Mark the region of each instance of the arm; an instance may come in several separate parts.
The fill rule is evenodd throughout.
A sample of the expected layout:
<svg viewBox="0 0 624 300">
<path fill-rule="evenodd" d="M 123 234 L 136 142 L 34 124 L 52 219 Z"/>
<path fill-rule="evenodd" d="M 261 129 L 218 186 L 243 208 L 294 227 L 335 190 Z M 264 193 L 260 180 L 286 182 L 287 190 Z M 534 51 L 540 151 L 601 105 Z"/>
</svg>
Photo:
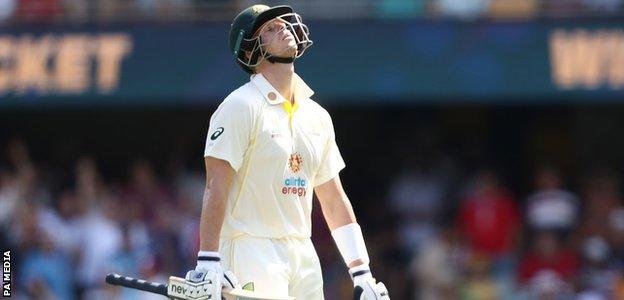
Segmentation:
<svg viewBox="0 0 624 300">
<path fill-rule="evenodd" d="M 219 244 L 219 238 L 225 214 L 226 203 L 236 171 L 242 165 L 247 147 L 249 143 L 252 118 L 251 108 L 241 99 L 228 97 L 217 109 L 212 116 L 206 138 L 206 143 L 204 151 L 204 158 L 206 173 L 206 179 L 200 223 L 200 251 L 217 251 Z"/>
<path fill-rule="evenodd" d="M 206 181 L 199 227 L 200 235 L 200 248 L 195 269 L 186 273 L 186 280 L 202 284 L 201 296 L 207 296 L 212 299 L 221 299 L 221 285 L 234 288 L 236 281 L 230 271 L 224 273 L 220 262 L 221 257 L 218 251 L 220 235 L 225 216 L 227 201 L 235 173 L 242 164 L 247 147 L 249 143 L 251 126 L 253 122 L 252 107 L 240 97 L 230 95 L 219 106 L 211 117 L 204 152 L 204 159 L 206 171 Z M 195 294 L 195 298 L 201 295 Z"/>
<path fill-rule="evenodd" d="M 235 172 L 228 162 L 209 156 L 205 157 L 206 179 L 206 186 L 204 192 L 202 209 L 200 223 L 200 251 L 218 251 L 219 245 L 219 237 L 224 218 L 226 203 L 231 185 Z"/>
<path fill-rule="evenodd" d="M 235 171 L 227 161 L 215 158 L 207 155 L 204 160 L 206 169 L 206 186 L 204 192 L 202 210 L 200 220 L 200 250 L 198 254 L 197 264 L 195 269 L 187 272 L 185 279 L 190 282 L 202 284 L 202 294 L 215 299 L 221 299 L 221 288 L 224 287 L 234 288 L 237 281 L 231 272 L 224 273 L 220 262 L 221 258 L 218 251 L 219 247 L 219 240 L 221 228 L 224 220 L 226 204 L 230 188 Z"/>
<path fill-rule="evenodd" d="M 337 146 L 330 116 L 326 114 L 329 136 L 321 164 L 314 179 L 315 185 L 315 192 L 320 203 L 324 217 L 331 231 L 332 236 L 348 269 L 354 284 L 354 299 L 361 300 L 389 300 L 387 289 L 383 283 L 376 283 L 370 271 L 368 254 L 361 229 L 357 222 L 350 202 L 344 191 L 338 174 L 345 165 Z"/>
<path fill-rule="evenodd" d="M 321 205 L 322 211 L 337 246 L 346 264 L 349 269 L 349 273 L 354 283 L 354 299 L 363 300 L 371 300 L 376 299 L 389 300 L 387 289 L 383 283 L 377 283 L 371 274 L 368 255 L 360 227 L 357 223 L 351 204 L 345 193 L 338 175 L 332 179 L 316 187 L 315 191 Z"/>
<path fill-rule="evenodd" d="M 315 192 L 321 205 L 322 211 L 329 228 L 332 232 L 336 229 L 343 226 L 357 222 L 352 206 L 342 186 L 339 176 L 336 177 L 316 187 Z M 356 260 L 346 264 L 349 268 L 366 263 L 361 259 L 356 259 Z"/>
</svg>

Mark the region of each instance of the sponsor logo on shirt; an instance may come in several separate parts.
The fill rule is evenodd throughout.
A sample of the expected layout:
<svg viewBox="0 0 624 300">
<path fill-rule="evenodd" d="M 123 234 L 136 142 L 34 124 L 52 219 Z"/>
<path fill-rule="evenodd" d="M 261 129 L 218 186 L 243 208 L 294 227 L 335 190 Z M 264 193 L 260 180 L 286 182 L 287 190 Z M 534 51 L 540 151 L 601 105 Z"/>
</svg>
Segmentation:
<svg viewBox="0 0 624 300">
<path fill-rule="evenodd" d="M 300 177 L 291 177 L 286 179 L 285 178 L 284 185 L 282 188 L 282 194 L 287 195 L 296 195 L 300 197 L 305 197 L 307 193 L 307 181 L 304 179 Z"/>
<path fill-rule="evenodd" d="M 215 140 L 224 132 L 224 128 L 222 127 L 218 127 L 213 133 L 210 137 L 211 140 Z"/>
<path fill-rule="evenodd" d="M 275 129 L 276 130 L 271 130 L 270 135 L 271 138 L 273 139 L 277 138 L 281 138 L 282 136 L 281 132 L 279 130 Z"/>
</svg>

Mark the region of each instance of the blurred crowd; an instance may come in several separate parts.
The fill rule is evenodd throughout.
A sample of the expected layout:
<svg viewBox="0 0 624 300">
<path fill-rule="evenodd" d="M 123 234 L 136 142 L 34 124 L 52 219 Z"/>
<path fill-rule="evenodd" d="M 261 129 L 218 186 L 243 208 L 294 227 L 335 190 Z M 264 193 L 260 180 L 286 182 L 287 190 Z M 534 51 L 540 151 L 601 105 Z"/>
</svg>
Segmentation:
<svg viewBox="0 0 624 300">
<path fill-rule="evenodd" d="M 418 299 L 624 299 L 624 209 L 619 176 L 605 169 L 586 174 L 578 192 L 569 190 L 561 173 L 555 166 L 545 165 L 536 169 L 533 178 L 535 190 L 524 198 L 511 192 L 503 183 L 495 171 L 485 168 L 461 182 L 457 193 L 453 196 L 448 173 L 445 169 L 432 166 L 411 169 L 399 177 L 390 195 L 391 208 L 399 218 L 397 229 L 398 239 L 403 251 L 411 254 L 409 271 L 413 282 L 414 295 Z M 452 207 L 443 207 L 444 203 L 452 203 Z"/>
<path fill-rule="evenodd" d="M 64 22 L 113 21 L 171 20 L 175 21 L 194 20 L 229 20 L 241 9 L 260 2 L 270 5 L 289 3 L 303 16 L 310 19 L 350 19 L 356 17 L 404 18 L 423 17 L 439 17 L 468 18 L 489 17 L 518 18 L 577 16 L 577 17 L 614 15 L 621 16 L 623 9 L 622 0 L 439 0 L 352 0 L 334 1 L 330 0 L 264 1 L 238 0 L 234 1 L 216 0 L 103 0 L 95 1 L 81 0 L 0 0 L 0 21 L 37 22 L 59 21 Z"/>
<path fill-rule="evenodd" d="M 203 189 L 202 174 L 179 174 L 171 184 L 162 184 L 151 164 L 145 160 L 136 160 L 130 167 L 127 181 L 120 183 L 104 181 L 93 158 L 86 156 L 78 159 L 69 177 L 63 178 L 62 174 L 48 174 L 34 163 L 25 144 L 20 141 L 11 141 L 6 150 L 8 165 L 0 168 L 0 207 L 1 245 L 8 245 L 16 258 L 14 271 L 17 299 L 160 299 L 159 296 L 125 290 L 112 289 L 104 285 L 103 275 L 114 272 L 156 281 L 165 282 L 169 275 L 182 275 L 194 262 L 198 248 L 198 221 Z"/>
<path fill-rule="evenodd" d="M 375 274 L 386 283 L 394 299 L 624 299 L 624 203 L 622 197 L 620 175 L 608 170 L 589 172 L 579 180 L 578 189 L 571 190 L 565 175 L 554 165 L 536 167 L 532 180 L 535 189 L 527 195 L 517 195 L 508 188 L 494 169 L 484 167 L 467 176 L 461 175 L 454 164 L 444 159 L 415 159 L 403 157 L 402 170 L 390 181 L 383 206 L 376 200 L 355 203 L 361 217 Z M 170 275 L 181 276 L 194 265 L 199 242 L 198 226 L 204 183 L 203 172 L 176 167 L 161 173 L 148 159 L 140 158 L 130 163 L 123 179 L 104 178 L 94 157 L 84 156 L 77 159 L 68 172 L 60 172 L 36 163 L 24 141 L 12 140 L 6 144 L 0 166 L 0 244 L 13 250 L 16 299 L 156 299 L 160 296 L 104 285 L 104 275 L 111 272 L 162 282 Z M 350 299 L 352 285 L 318 208 L 313 211 L 313 240 L 323 266 L 327 300 Z"/>
</svg>

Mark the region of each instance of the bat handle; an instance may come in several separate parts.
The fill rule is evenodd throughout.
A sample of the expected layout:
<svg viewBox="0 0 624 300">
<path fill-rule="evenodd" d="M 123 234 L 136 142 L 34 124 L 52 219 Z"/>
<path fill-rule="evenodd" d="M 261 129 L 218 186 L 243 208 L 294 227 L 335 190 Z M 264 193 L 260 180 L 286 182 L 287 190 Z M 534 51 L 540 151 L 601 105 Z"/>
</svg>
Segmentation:
<svg viewBox="0 0 624 300">
<path fill-rule="evenodd" d="M 134 278 L 122 276 L 118 274 L 111 274 L 106 275 L 106 282 L 110 284 L 140 290 L 158 294 L 168 297 L 168 286 L 165 284 L 145 281 L 145 280 Z"/>
</svg>

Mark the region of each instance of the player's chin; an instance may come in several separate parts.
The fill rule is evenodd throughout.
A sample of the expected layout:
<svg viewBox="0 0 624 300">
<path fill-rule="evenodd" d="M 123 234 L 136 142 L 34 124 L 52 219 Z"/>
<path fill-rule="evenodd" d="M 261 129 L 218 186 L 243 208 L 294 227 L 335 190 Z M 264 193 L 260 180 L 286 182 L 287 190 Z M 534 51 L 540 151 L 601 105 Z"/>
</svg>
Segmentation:
<svg viewBox="0 0 624 300">
<path fill-rule="evenodd" d="M 297 48 L 296 44 L 291 45 L 293 46 L 289 45 L 282 51 L 282 56 L 285 57 L 290 57 L 294 56 L 297 52 Z"/>
</svg>

